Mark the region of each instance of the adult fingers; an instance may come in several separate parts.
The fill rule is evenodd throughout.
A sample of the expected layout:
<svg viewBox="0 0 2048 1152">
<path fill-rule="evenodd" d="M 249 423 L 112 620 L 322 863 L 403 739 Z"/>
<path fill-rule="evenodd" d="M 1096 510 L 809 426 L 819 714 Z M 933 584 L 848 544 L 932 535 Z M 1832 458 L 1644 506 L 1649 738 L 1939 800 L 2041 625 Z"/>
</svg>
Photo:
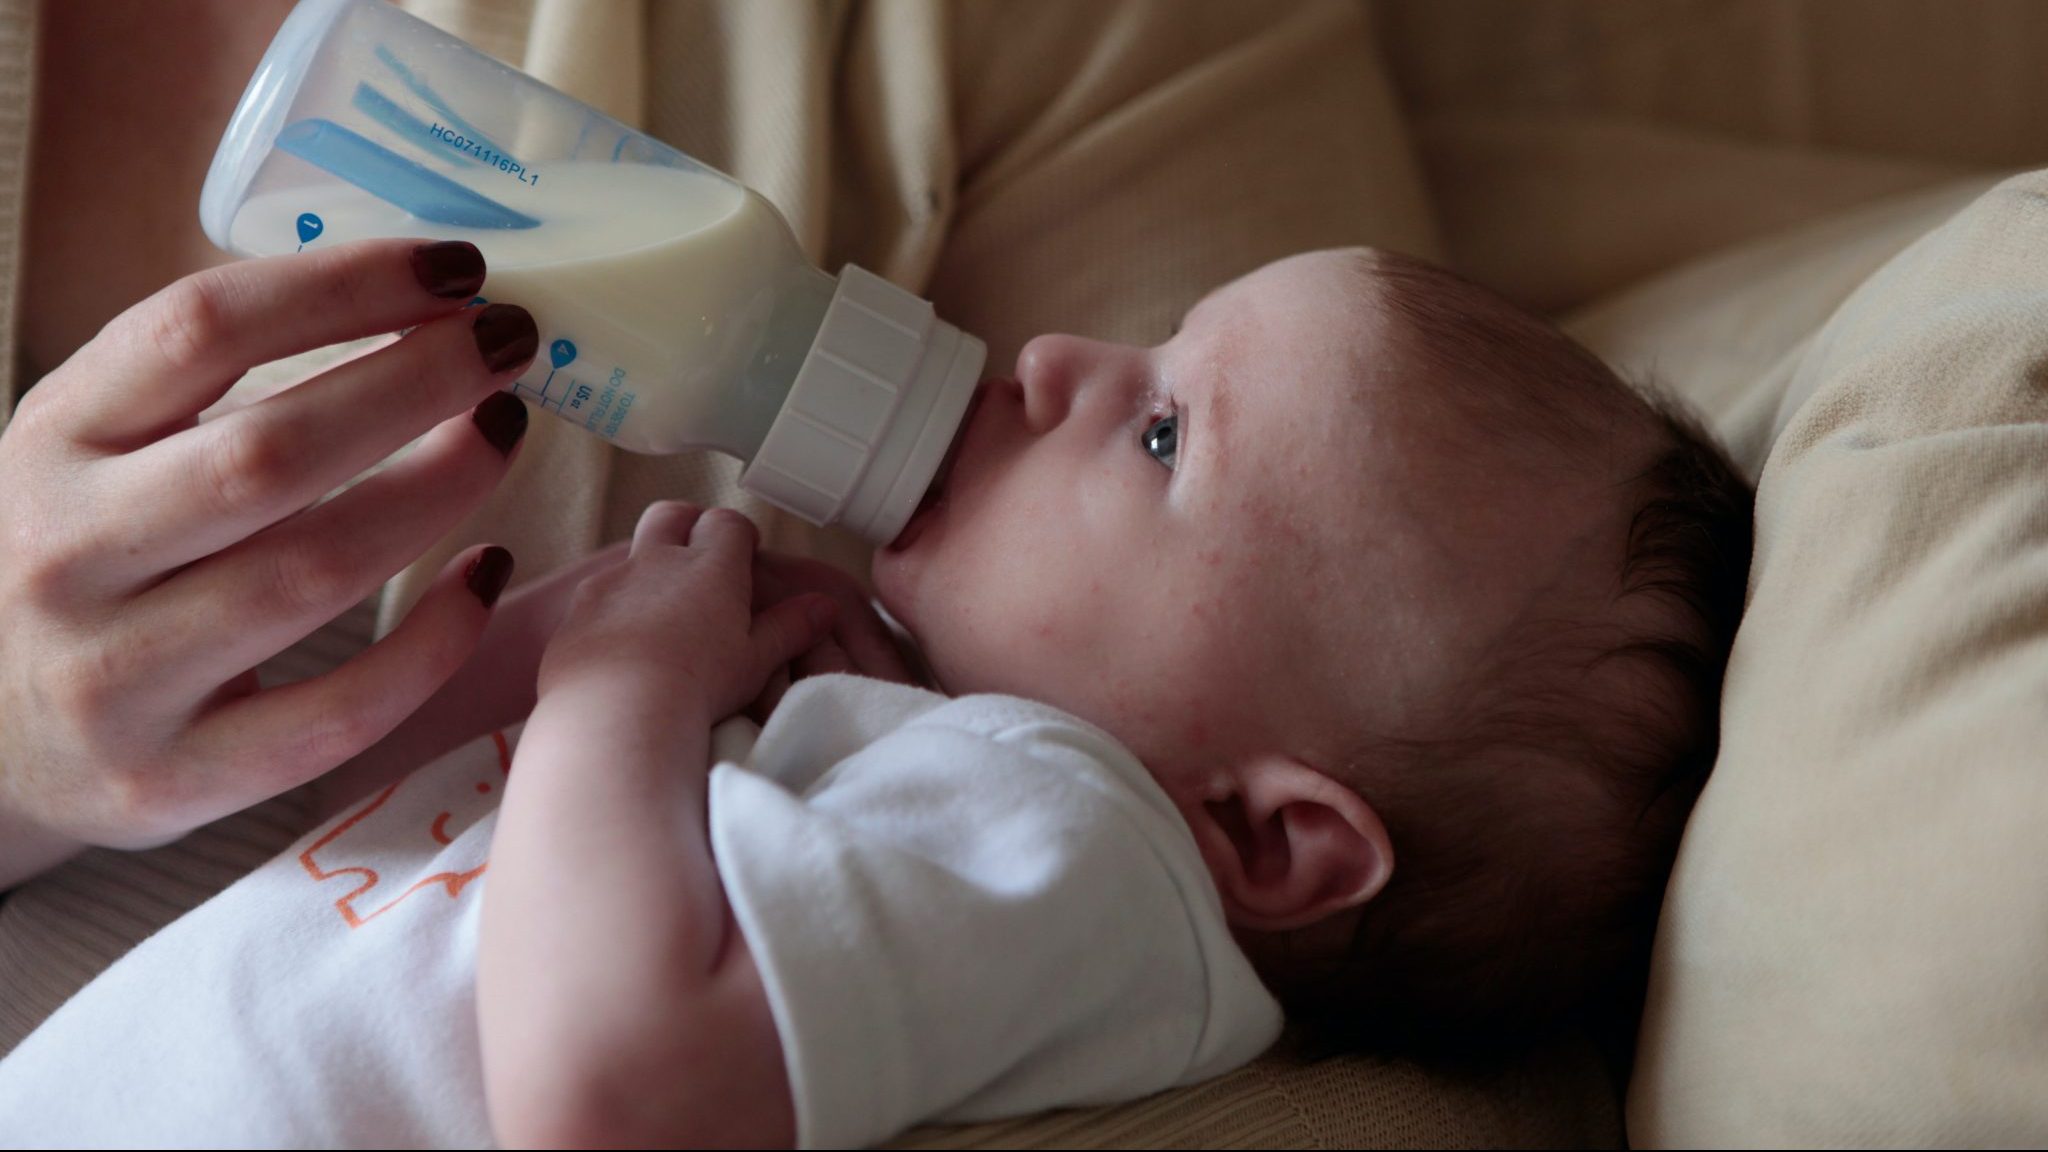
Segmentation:
<svg viewBox="0 0 2048 1152">
<path fill-rule="evenodd" d="M 341 365 L 273 397 L 104 463 L 96 498 L 123 510 L 133 529 L 120 537 L 118 553 L 105 556 L 99 570 L 110 583 L 140 582 L 234 544 L 305 507 L 447 418 L 485 399 L 530 360 L 538 344 L 532 316 L 513 305 L 489 305 L 422 326 L 395 344 Z M 416 498 L 446 500 L 446 495 L 424 488 Z"/>
<path fill-rule="evenodd" d="M 447 420 L 404 457 L 342 493 L 194 565 L 140 594 L 125 613 L 138 633 L 168 651 L 186 653 L 198 670 L 184 674 L 209 683 L 268 658 L 363 598 L 452 529 L 492 491 L 512 460 L 470 416 Z M 477 408 L 477 416 L 497 409 L 523 420 L 524 406 L 511 396 L 494 395 Z"/>
<path fill-rule="evenodd" d="M 629 553 L 630 557 L 639 557 L 649 549 L 660 546 L 682 546 L 688 543 L 694 527 L 703 513 L 702 509 L 695 505 L 680 501 L 658 501 L 645 509 L 637 523 Z"/>
<path fill-rule="evenodd" d="M 241 808 L 294 787 L 342 763 L 385 736 L 435 692 L 466 660 L 487 625 L 493 603 L 511 576 L 512 557 L 505 549 L 488 546 L 465 550 L 443 568 L 420 601 L 395 630 L 336 669 L 321 676 L 234 700 L 199 718 L 189 732 L 184 761 L 201 766 L 206 778 L 179 782 L 197 822 Z"/>
<path fill-rule="evenodd" d="M 307 253 L 237 262 L 186 276 L 123 312 L 39 387 L 58 425 L 82 443 L 115 451 L 129 450 L 185 423 L 213 402 L 248 368 L 316 348 L 420 324 L 464 306 L 484 283 L 484 259 L 472 244 L 397 239 L 361 241 Z"/>
</svg>

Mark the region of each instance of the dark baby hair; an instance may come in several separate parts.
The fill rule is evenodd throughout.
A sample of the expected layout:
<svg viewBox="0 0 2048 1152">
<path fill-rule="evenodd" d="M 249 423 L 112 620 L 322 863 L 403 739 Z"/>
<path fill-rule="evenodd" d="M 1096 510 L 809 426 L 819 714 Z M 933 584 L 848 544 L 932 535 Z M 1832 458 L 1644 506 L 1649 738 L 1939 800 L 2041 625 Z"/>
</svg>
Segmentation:
<svg viewBox="0 0 2048 1152">
<path fill-rule="evenodd" d="M 1387 827 L 1397 863 L 1388 886 L 1364 906 L 1348 947 L 1335 956 L 1282 947 L 1266 973 L 1298 1026 L 1346 1045 L 1433 1047 L 1534 1030 L 1604 999 L 1634 1010 L 1678 838 L 1717 755 L 1721 684 L 1744 603 L 1752 546 L 1753 490 L 1706 433 L 1675 404 L 1632 388 L 1565 334 L 1451 273 L 1403 256 L 1365 251 L 1360 267 L 1377 282 L 1376 292 L 1487 443 L 1532 446 L 1592 475 L 1615 474 L 1614 553 L 1563 609 L 1534 600 L 1416 732 L 1368 737 L 1338 775 L 1372 805 Z"/>
</svg>

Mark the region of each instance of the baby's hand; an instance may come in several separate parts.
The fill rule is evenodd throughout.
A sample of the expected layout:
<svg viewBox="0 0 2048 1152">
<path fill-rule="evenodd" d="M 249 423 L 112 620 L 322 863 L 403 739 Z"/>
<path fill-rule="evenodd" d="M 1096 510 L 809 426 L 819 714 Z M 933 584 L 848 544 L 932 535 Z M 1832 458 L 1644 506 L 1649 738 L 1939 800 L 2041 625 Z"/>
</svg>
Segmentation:
<svg viewBox="0 0 2048 1152">
<path fill-rule="evenodd" d="M 590 700 L 655 709 L 691 721 L 713 724 L 741 710 L 759 694 L 772 673 L 827 638 L 838 611 L 832 596 L 816 593 L 798 594 L 753 612 L 753 572 L 758 533 L 747 517 L 731 510 L 704 510 L 677 501 L 651 505 L 638 522 L 627 562 L 589 577 L 577 590 L 565 620 L 548 645 L 539 673 L 539 695 L 590 689 Z"/>
<path fill-rule="evenodd" d="M 772 675 L 746 713 L 762 724 L 794 681 L 826 673 L 851 673 L 907 684 L 918 682 L 897 643 L 860 583 L 841 569 L 820 561 L 763 551 L 756 554 L 753 573 L 754 607 L 758 611 L 808 592 L 829 595 L 838 607 L 837 620 L 829 635 Z"/>
</svg>

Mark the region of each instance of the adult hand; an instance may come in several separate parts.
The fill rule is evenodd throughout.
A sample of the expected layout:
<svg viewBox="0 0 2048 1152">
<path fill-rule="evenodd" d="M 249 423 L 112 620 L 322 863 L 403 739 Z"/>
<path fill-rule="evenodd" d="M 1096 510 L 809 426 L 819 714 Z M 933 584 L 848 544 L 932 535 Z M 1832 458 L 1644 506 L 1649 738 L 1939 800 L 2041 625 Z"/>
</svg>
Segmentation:
<svg viewBox="0 0 2048 1152">
<path fill-rule="evenodd" d="M 511 570 L 504 549 L 473 549 L 455 557 L 398 629 L 328 675 L 261 691 L 252 668 L 357 603 L 453 527 L 501 480 L 526 421 L 522 404 L 497 393 L 534 354 L 538 336 L 528 313 L 514 306 L 464 307 L 483 284 L 482 257 L 469 245 L 383 239 L 214 268 L 180 280 L 119 316 L 21 400 L 0 450 L 0 752 L 0 888 L 75 845 L 148 846 L 295 786 L 343 762 L 393 729 L 464 662 Z M 203 423 L 197 419 L 246 369 L 309 349 L 412 327 L 405 337 L 269 398 Z M 320 498 L 426 431 L 405 457 L 330 500 Z"/>
</svg>

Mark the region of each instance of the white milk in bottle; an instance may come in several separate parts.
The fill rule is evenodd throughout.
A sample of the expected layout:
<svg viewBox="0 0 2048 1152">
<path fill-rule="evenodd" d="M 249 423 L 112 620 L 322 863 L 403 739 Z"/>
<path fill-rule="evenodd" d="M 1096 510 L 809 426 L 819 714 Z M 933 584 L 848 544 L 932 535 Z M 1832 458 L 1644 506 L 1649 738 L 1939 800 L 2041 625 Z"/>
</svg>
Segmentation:
<svg viewBox="0 0 2048 1152">
<path fill-rule="evenodd" d="M 511 230 L 432 226 L 436 238 L 472 241 L 484 253 L 488 271 L 483 297 L 521 305 L 535 315 L 543 350 L 513 389 L 530 403 L 634 451 L 664 454 L 709 447 L 749 460 L 761 444 L 833 295 L 836 280 L 805 263 L 773 207 L 741 185 L 683 169 L 590 163 L 552 165 L 521 204 L 547 220 L 546 228 Z M 388 204 L 348 184 L 331 183 L 251 197 L 236 216 L 230 233 L 238 246 L 261 251 L 264 237 L 290 235 L 308 212 L 320 220 L 320 242 L 415 233 L 419 225 L 394 217 Z"/>
</svg>

